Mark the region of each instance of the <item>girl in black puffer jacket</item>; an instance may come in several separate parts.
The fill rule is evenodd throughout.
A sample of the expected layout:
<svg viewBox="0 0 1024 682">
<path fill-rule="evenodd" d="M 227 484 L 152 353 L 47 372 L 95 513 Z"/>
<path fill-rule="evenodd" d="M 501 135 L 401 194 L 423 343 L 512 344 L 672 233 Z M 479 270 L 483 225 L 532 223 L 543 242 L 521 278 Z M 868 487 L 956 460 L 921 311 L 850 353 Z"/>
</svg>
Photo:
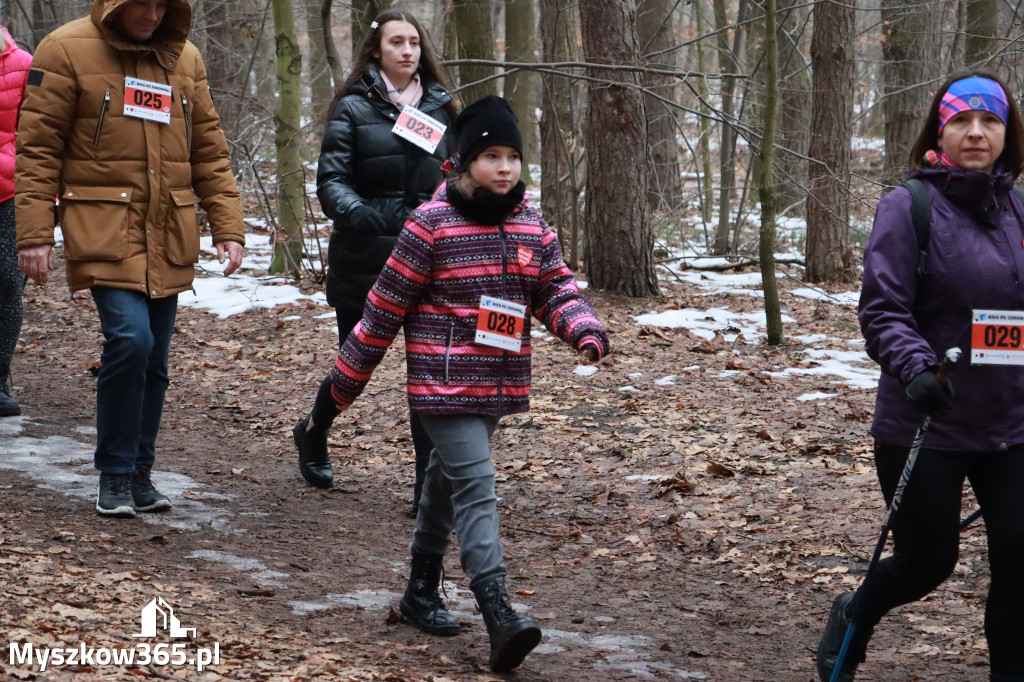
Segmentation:
<svg viewBox="0 0 1024 682">
<path fill-rule="evenodd" d="M 444 177 L 440 167 L 456 148 L 446 131 L 432 152 L 391 132 L 407 104 L 448 127 L 459 110 L 423 28 L 410 13 L 387 9 L 372 22 L 347 79 L 333 101 L 322 143 L 317 175 L 317 195 L 324 212 L 334 225 L 329 244 L 326 289 L 328 303 L 337 311 L 339 348 L 361 317 L 366 297 L 391 253 L 407 217 L 418 205 L 428 201 Z M 300 471 L 307 482 L 318 487 L 330 487 L 334 481 L 325 438 L 329 424 L 304 424 L 305 431 L 294 434 L 300 451 Z M 430 440 L 414 416 L 410 420 L 416 458 L 415 510 L 431 448 Z"/>
</svg>

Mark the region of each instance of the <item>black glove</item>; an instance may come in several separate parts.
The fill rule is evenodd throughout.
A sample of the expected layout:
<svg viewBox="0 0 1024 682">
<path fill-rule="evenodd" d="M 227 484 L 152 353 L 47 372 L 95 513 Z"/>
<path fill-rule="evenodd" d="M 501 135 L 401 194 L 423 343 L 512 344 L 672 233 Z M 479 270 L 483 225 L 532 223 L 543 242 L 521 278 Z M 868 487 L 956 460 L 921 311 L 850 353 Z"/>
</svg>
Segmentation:
<svg viewBox="0 0 1024 682">
<path fill-rule="evenodd" d="M 384 234 L 386 226 L 383 216 L 376 210 L 364 203 L 354 205 L 347 214 L 350 231 L 354 234 L 367 239 Z"/>
<path fill-rule="evenodd" d="M 909 383 L 906 388 L 906 395 L 909 400 L 926 413 L 934 415 L 943 413 L 949 410 L 952 405 L 954 394 L 952 383 L 948 378 L 944 384 L 940 383 L 936 375 L 936 367 L 931 367 L 917 374 Z"/>
</svg>

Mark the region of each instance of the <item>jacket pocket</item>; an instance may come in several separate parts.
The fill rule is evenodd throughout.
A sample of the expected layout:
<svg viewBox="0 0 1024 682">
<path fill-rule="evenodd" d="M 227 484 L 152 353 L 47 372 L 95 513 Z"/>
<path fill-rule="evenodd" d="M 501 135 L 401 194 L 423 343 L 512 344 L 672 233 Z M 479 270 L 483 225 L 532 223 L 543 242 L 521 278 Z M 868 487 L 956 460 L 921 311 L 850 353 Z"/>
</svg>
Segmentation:
<svg viewBox="0 0 1024 682">
<path fill-rule="evenodd" d="M 188 100 L 184 94 L 181 94 L 181 100 L 186 133 L 186 151 L 190 154 L 191 150 L 192 134 L 192 124 L 191 120 Z"/>
<path fill-rule="evenodd" d="M 168 261 L 176 265 L 189 265 L 198 262 L 199 248 L 199 232 L 196 214 L 196 204 L 200 201 L 192 189 L 188 188 L 170 189 L 171 201 L 167 232 L 166 254 Z"/>
<path fill-rule="evenodd" d="M 104 94 L 104 98 L 98 117 L 93 142 L 94 146 L 98 146 L 100 141 L 101 135 L 106 113 L 109 109 L 110 105 L 110 92 L 106 91 Z"/>
<path fill-rule="evenodd" d="M 61 200 L 61 224 L 65 245 L 65 257 L 69 260 L 94 261 L 115 261 L 124 259 L 128 255 L 127 232 L 127 222 L 132 190 L 130 187 L 111 187 L 67 186 Z"/>
</svg>

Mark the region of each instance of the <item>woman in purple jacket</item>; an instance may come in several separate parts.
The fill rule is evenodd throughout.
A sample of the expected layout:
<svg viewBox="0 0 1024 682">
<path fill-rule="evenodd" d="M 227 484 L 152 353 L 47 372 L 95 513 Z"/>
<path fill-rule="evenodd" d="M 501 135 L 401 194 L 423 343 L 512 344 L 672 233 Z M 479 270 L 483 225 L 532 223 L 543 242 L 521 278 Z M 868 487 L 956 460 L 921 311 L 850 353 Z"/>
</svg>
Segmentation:
<svg viewBox="0 0 1024 682">
<path fill-rule="evenodd" d="M 924 180 L 931 202 L 930 238 L 923 255 L 918 247 L 907 188 L 898 188 L 881 199 L 864 256 L 864 280 L 858 313 L 869 355 L 882 366 L 872 430 L 877 472 L 887 505 L 891 502 L 914 435 L 926 414 L 935 415 L 900 505 L 892 520 L 894 554 L 880 562 L 857 592 L 836 597 L 816 660 L 821 680 L 830 680 L 849 621 L 852 601 L 857 598 L 858 624 L 838 680 L 851 680 L 864 657 L 873 626 L 892 608 L 923 598 L 951 575 L 957 560 L 962 487 L 969 480 L 980 505 L 987 528 L 991 577 L 985 620 L 993 682 L 1024 681 L 1024 421 L 1024 205 L 1011 188 L 1024 167 L 1024 128 L 1017 106 L 1002 81 L 991 74 L 974 72 L 954 75 L 939 89 L 909 158 L 909 177 Z M 936 379 L 936 366 L 945 350 L 956 345 L 970 351 L 971 363 L 961 362 L 954 375 L 956 390 Z"/>
</svg>

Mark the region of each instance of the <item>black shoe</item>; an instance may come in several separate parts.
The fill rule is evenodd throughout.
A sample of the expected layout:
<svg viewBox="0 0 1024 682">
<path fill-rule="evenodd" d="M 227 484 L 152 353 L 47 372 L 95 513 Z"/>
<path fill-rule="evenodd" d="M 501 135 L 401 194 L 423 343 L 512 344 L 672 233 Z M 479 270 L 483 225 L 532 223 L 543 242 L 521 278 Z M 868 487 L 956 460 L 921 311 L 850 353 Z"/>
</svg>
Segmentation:
<svg viewBox="0 0 1024 682">
<path fill-rule="evenodd" d="M 841 594 L 834 600 L 826 626 L 818 647 L 816 660 L 819 677 L 822 682 L 830 682 L 850 623 L 848 609 L 855 593 Z M 873 633 L 873 628 L 857 627 L 853 634 L 838 678 L 839 682 L 852 682 L 858 665 L 865 660 L 867 645 Z"/>
<path fill-rule="evenodd" d="M 98 513 L 105 516 L 111 516 L 125 518 L 132 518 L 136 516 L 132 495 L 132 475 L 127 473 L 123 474 L 114 474 L 101 472 L 98 490 L 96 508 Z"/>
<path fill-rule="evenodd" d="M 151 482 L 149 468 L 136 470 L 132 475 L 131 482 L 131 494 L 135 510 L 139 512 L 156 512 L 170 510 L 172 505 L 168 497 L 159 492 Z"/>
<path fill-rule="evenodd" d="M 333 472 L 328 453 L 327 442 L 327 431 L 320 429 L 307 430 L 307 425 L 310 417 L 308 416 L 298 422 L 293 429 L 293 439 L 298 451 L 298 459 L 300 472 L 306 482 L 313 486 L 326 489 L 333 487 Z"/>
<path fill-rule="evenodd" d="M 0 365 L 0 416 L 15 416 L 21 414 L 20 406 L 17 401 L 11 394 L 8 386 L 9 372 L 5 366 Z"/>
<path fill-rule="evenodd" d="M 537 646 L 541 639 L 541 630 L 533 619 L 519 616 L 513 609 L 507 593 L 503 576 L 485 582 L 473 588 L 478 606 L 486 624 L 490 640 L 489 668 L 495 672 L 504 672 L 518 667 L 529 653 Z"/>
<path fill-rule="evenodd" d="M 453 636 L 460 634 L 460 627 L 452 614 L 447 611 L 438 590 L 441 581 L 443 556 L 413 555 L 408 585 L 400 603 L 400 611 L 411 624 L 427 633 L 442 636 Z"/>
</svg>

